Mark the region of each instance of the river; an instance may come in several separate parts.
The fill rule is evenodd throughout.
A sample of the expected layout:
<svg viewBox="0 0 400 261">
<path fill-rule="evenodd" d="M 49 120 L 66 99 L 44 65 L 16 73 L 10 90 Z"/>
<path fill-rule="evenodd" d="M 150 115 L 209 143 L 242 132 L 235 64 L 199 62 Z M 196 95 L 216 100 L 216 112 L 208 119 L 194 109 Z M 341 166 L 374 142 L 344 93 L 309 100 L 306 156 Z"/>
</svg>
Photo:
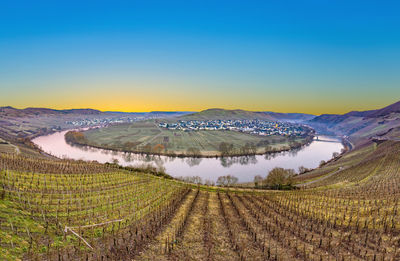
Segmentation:
<svg viewBox="0 0 400 261">
<path fill-rule="evenodd" d="M 319 136 L 319 140 L 314 139 L 310 144 L 299 149 L 290 151 L 264 155 L 234 157 L 216 158 L 176 158 L 164 156 L 157 156 L 118 152 L 107 150 L 88 147 L 82 147 L 72 146 L 66 143 L 64 136 L 67 131 L 63 131 L 40 137 L 31 140 L 44 151 L 57 157 L 91 161 L 95 160 L 101 163 L 110 162 L 114 160 L 118 160 L 119 164 L 125 166 L 131 165 L 135 166 L 143 164 L 151 164 L 155 166 L 163 166 L 168 174 L 175 177 L 188 176 L 199 176 L 204 180 L 216 181 L 219 176 L 228 175 L 235 175 L 239 180 L 239 182 L 251 182 L 256 174 L 265 177 L 269 171 L 275 167 L 280 167 L 293 169 L 297 170 L 301 166 L 308 168 L 316 168 L 322 160 L 329 160 L 332 156 L 333 152 L 340 152 L 343 146 L 339 139 L 333 137 Z"/>
</svg>

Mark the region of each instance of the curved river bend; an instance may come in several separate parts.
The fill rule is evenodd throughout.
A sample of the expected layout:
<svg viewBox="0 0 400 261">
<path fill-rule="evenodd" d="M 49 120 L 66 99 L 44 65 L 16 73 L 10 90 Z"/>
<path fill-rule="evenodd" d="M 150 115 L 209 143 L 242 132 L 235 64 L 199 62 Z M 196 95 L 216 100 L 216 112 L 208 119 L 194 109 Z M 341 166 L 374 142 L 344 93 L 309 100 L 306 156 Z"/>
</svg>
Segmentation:
<svg viewBox="0 0 400 261">
<path fill-rule="evenodd" d="M 66 143 L 64 136 L 67 131 L 61 131 L 45 136 L 41 136 L 31 140 L 44 151 L 60 158 L 64 157 L 77 160 L 79 159 L 92 161 L 95 160 L 101 163 L 110 162 L 117 159 L 120 165 L 128 166 L 129 165 L 151 164 L 155 166 L 163 166 L 167 173 L 175 177 L 184 176 L 200 176 L 204 181 L 207 180 L 215 181 L 220 176 L 231 174 L 239 178 L 239 182 L 251 182 L 256 174 L 265 177 L 269 171 L 275 167 L 291 168 L 296 170 L 301 166 L 308 168 L 316 168 L 322 160 L 329 160 L 332 156 L 333 152 L 340 152 L 343 147 L 339 139 L 323 136 L 319 136 L 319 140 L 314 140 L 309 145 L 296 150 L 266 155 L 247 156 L 219 158 L 176 158 L 164 156 L 157 156 L 118 152 L 107 150 L 88 147 L 80 147 L 72 146 Z"/>
</svg>

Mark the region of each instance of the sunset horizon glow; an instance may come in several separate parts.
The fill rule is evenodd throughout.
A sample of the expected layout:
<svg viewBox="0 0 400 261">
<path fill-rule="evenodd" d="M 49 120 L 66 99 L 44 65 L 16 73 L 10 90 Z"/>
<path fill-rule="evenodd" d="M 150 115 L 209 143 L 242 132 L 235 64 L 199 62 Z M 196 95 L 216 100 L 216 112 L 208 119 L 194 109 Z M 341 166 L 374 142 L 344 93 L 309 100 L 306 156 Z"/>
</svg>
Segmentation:
<svg viewBox="0 0 400 261">
<path fill-rule="evenodd" d="M 400 100 L 400 18 L 398 14 L 400 4 L 393 2 L 383 5 L 373 1 L 349 1 L 345 3 L 314 1 L 301 2 L 292 0 L 283 2 L 244 1 L 112 1 L 56 1 L 3 1 L 0 5 L 0 21 L 3 25 L 0 30 L 0 106 L 10 106 L 18 108 L 37 107 L 57 109 L 88 108 L 106 111 L 140 112 L 159 111 L 199 111 L 211 108 L 235 109 L 289 113 L 340 114 L 355 110 L 370 110 L 382 108 Z"/>
</svg>

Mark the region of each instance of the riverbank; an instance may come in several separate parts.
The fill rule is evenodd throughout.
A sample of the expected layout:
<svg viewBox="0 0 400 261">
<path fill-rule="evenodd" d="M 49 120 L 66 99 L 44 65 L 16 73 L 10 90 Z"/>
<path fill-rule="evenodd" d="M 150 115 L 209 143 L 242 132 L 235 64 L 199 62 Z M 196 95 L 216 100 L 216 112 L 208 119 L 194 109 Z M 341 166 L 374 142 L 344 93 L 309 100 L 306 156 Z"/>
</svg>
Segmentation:
<svg viewBox="0 0 400 261">
<path fill-rule="evenodd" d="M 337 142 L 324 142 L 315 140 L 305 146 L 289 151 L 270 153 L 266 155 L 260 155 L 229 157 L 207 158 L 183 157 L 171 157 L 159 155 L 154 155 L 138 154 L 127 152 L 121 152 L 82 146 L 72 146 L 66 142 L 64 136 L 67 131 L 63 131 L 36 138 L 32 141 L 45 152 L 59 158 L 66 158 L 89 161 L 96 161 L 100 163 L 115 162 L 123 166 L 141 166 L 151 164 L 152 166 L 164 168 L 166 173 L 174 177 L 199 176 L 204 180 L 210 180 L 215 181 L 220 176 L 229 175 L 233 175 L 239 178 L 239 183 L 252 181 L 255 175 L 260 175 L 265 176 L 269 171 L 275 167 L 280 167 L 293 169 L 297 169 L 301 166 L 308 168 L 314 168 L 318 166 L 321 160 L 330 160 L 333 152 L 340 152 L 343 147 L 339 139 L 333 139 Z"/>
<path fill-rule="evenodd" d="M 111 125 L 104 128 L 94 128 L 82 131 L 70 131 L 66 133 L 65 138 L 70 145 L 87 146 L 94 148 L 111 150 L 119 152 L 176 157 L 210 158 L 219 157 L 232 157 L 258 155 L 288 151 L 298 148 L 308 144 L 312 141 L 314 132 L 311 128 L 301 136 L 289 136 L 276 134 L 267 136 L 229 130 L 209 130 L 191 131 L 169 130 L 161 128 L 154 122 L 138 122 L 130 124 L 121 124 Z"/>
<path fill-rule="evenodd" d="M 310 135 L 304 138 L 297 139 L 284 145 L 282 144 L 277 144 L 275 148 L 271 145 L 264 147 L 253 147 L 249 146 L 241 152 L 231 151 L 224 152 L 214 151 L 206 151 L 190 150 L 191 148 L 185 151 L 160 151 L 150 150 L 150 151 L 130 149 L 128 150 L 105 145 L 101 146 L 92 143 L 87 140 L 83 132 L 75 131 L 68 131 L 65 136 L 66 142 L 72 146 L 102 149 L 125 153 L 132 153 L 144 155 L 149 155 L 173 157 L 184 158 L 210 158 L 233 157 L 264 155 L 290 151 L 292 150 L 301 148 L 308 145 L 313 141 L 314 135 Z M 226 146 L 229 146 L 228 142 Z M 244 144 L 245 147 L 248 144 Z"/>
</svg>

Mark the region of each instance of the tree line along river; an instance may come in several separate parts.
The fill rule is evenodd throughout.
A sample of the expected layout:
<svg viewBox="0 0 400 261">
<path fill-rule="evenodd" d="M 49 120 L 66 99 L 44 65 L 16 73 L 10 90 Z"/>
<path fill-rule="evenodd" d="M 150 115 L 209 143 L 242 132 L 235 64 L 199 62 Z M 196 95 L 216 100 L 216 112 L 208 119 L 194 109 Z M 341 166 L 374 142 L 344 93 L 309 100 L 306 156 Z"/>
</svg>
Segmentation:
<svg viewBox="0 0 400 261">
<path fill-rule="evenodd" d="M 216 181 L 219 176 L 232 175 L 237 177 L 240 182 L 251 182 L 256 174 L 265 177 L 269 171 L 275 167 L 282 167 L 296 170 L 301 166 L 308 168 L 316 168 L 322 160 L 327 160 L 331 159 L 334 152 L 340 152 L 343 147 L 341 140 L 335 137 L 320 136 L 307 145 L 295 150 L 264 155 L 215 158 L 192 158 L 188 157 L 184 158 L 119 152 L 109 150 L 87 147 L 72 146 L 66 142 L 64 136 L 67 131 L 63 131 L 39 137 L 31 140 L 45 152 L 61 158 L 65 157 L 70 159 L 94 161 L 95 160 L 101 163 L 117 161 L 120 165 L 127 166 L 131 165 L 136 166 L 146 164 L 164 167 L 166 172 L 174 177 L 198 176 L 204 180 Z"/>
</svg>

